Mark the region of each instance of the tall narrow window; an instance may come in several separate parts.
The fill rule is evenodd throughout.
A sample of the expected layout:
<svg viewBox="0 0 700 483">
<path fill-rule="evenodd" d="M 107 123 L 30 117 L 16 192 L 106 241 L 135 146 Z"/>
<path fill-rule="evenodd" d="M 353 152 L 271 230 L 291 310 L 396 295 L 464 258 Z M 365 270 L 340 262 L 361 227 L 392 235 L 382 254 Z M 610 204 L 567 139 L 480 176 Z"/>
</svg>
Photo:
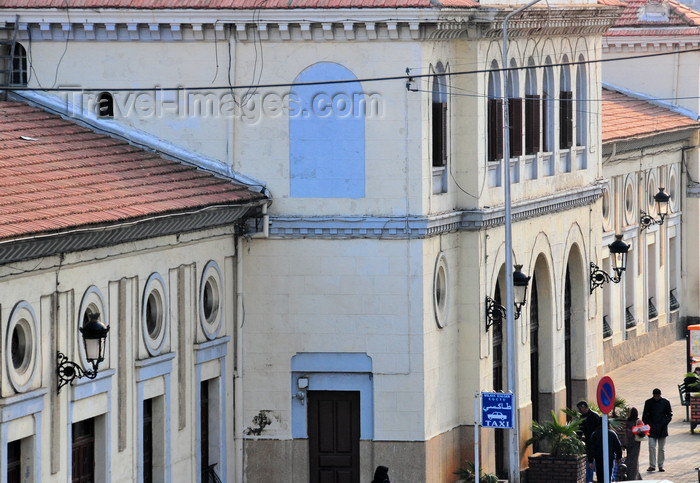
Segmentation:
<svg viewBox="0 0 700 483">
<path fill-rule="evenodd" d="M 7 444 L 7 483 L 19 483 L 22 481 L 21 474 L 21 440 L 17 440 Z"/>
<path fill-rule="evenodd" d="M 487 122 L 488 127 L 487 132 L 487 153 L 489 161 L 493 161 L 503 158 L 503 125 L 502 106 L 501 91 L 499 77 L 499 72 L 489 72 L 488 83 Z M 498 64 L 494 61 L 491 67 L 493 69 L 498 69 Z"/>
<path fill-rule="evenodd" d="M 573 141 L 573 114 L 572 97 L 570 74 L 570 69 L 568 65 L 562 65 L 560 73 L 559 113 L 559 149 L 571 148 Z M 563 58 L 563 64 L 568 64 L 568 59 L 565 55 Z"/>
<path fill-rule="evenodd" d="M 522 155 L 522 115 L 523 111 L 522 104 L 522 100 L 519 96 L 519 86 L 517 65 L 513 59 L 510 66 L 514 70 L 509 70 L 507 74 L 508 84 L 509 135 L 509 153 L 511 157 Z"/>
<path fill-rule="evenodd" d="M 576 146 L 583 146 L 587 145 L 587 113 L 588 97 L 586 71 L 585 64 L 578 64 L 576 72 Z M 582 55 L 579 58 L 579 62 L 585 61 Z"/>
<path fill-rule="evenodd" d="M 11 85 L 26 85 L 28 81 L 27 54 L 25 48 L 17 42 L 12 53 L 12 60 L 10 80 Z"/>
<path fill-rule="evenodd" d="M 89 419 L 72 424 L 72 483 L 91 483 L 95 481 L 95 428 L 94 419 Z"/>
<path fill-rule="evenodd" d="M 435 68 L 435 74 L 432 81 L 432 165 L 435 167 L 445 166 L 447 162 L 447 102 L 446 83 L 442 64 L 439 62 Z"/>
<path fill-rule="evenodd" d="M 147 399 L 143 401 L 143 483 L 153 483 L 153 420 L 152 399 Z"/>
<path fill-rule="evenodd" d="M 540 97 L 537 93 L 537 82 L 535 68 L 528 68 L 526 73 L 525 100 L 525 154 L 532 155 L 540 151 Z M 531 58 L 530 65 L 534 64 Z"/>
<path fill-rule="evenodd" d="M 200 443 L 202 478 L 205 482 L 205 476 L 207 477 L 213 469 L 210 467 L 209 460 L 209 381 L 202 381 L 200 385 Z"/>
<path fill-rule="evenodd" d="M 549 152 L 554 152 L 554 146 L 554 76 L 550 58 L 547 57 L 545 64 L 543 79 L 543 117 L 542 121 L 543 143 L 544 151 Z"/>
</svg>

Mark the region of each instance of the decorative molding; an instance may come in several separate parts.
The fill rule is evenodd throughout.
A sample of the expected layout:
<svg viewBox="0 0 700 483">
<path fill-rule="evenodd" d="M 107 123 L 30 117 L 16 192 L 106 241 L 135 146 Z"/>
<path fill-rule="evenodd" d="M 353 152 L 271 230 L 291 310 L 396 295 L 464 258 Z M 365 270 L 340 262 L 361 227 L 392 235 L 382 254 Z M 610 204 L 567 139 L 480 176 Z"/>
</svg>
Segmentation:
<svg viewBox="0 0 700 483">
<path fill-rule="evenodd" d="M 362 217 L 270 217 L 269 237 L 278 239 L 291 238 L 314 238 L 337 239 L 364 238 L 385 239 L 417 239 L 433 237 L 443 233 L 462 231 L 472 231 L 499 226 L 505 223 L 505 211 L 504 207 L 459 211 L 433 216 L 373 217 L 366 216 Z M 516 222 L 531 218 L 544 216 L 592 204 L 602 196 L 602 185 L 598 184 L 518 203 L 512 207 L 512 220 Z"/>
<path fill-rule="evenodd" d="M 205 9 L 198 10 L 174 9 L 153 10 L 139 9 L 74 9 L 73 18 L 80 18 L 79 23 L 67 16 L 65 11 L 54 9 L 26 9 L 0 10 L 0 24 L 13 25 L 17 14 L 20 18 L 19 41 L 42 40 L 65 41 L 67 37 L 72 40 L 169 41 L 224 40 L 226 30 L 241 42 L 264 40 L 325 41 L 350 40 L 354 41 L 387 40 L 453 39 L 463 37 L 498 37 L 501 33 L 503 17 L 512 10 L 503 8 L 482 7 L 448 12 L 439 9 L 380 9 L 352 10 L 304 9 L 304 20 L 300 20 L 298 9 L 261 11 L 253 16 L 250 11 Z M 584 9 L 567 6 L 562 8 L 536 9 L 510 22 L 509 31 L 511 36 L 520 37 L 548 35 L 597 34 L 605 32 L 616 18 L 609 7 Z M 5 36 L 11 35 L 11 29 L 6 27 Z"/>
</svg>

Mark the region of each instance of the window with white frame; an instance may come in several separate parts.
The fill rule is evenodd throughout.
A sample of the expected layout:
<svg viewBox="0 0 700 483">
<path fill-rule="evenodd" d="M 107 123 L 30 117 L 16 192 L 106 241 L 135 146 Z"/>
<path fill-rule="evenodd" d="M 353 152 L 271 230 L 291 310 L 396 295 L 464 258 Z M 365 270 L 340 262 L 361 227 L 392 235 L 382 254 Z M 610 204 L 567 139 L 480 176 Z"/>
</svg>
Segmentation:
<svg viewBox="0 0 700 483">
<path fill-rule="evenodd" d="M 491 70 L 488 75 L 487 125 L 487 144 L 488 160 L 493 161 L 500 160 L 503 156 L 503 125 L 501 85 L 499 68 L 497 62 L 494 60 L 491 65 Z"/>
</svg>

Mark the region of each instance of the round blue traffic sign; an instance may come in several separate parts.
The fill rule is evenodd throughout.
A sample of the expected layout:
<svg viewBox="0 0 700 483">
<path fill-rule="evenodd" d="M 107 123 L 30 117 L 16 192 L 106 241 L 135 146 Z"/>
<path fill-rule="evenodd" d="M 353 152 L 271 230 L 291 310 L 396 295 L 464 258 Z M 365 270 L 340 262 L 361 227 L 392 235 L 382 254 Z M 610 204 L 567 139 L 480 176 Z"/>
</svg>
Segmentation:
<svg viewBox="0 0 700 483">
<path fill-rule="evenodd" d="M 597 395 L 597 402 L 600 409 L 605 415 L 611 412 L 614 406 L 615 400 L 615 387 L 612 379 L 608 376 L 603 376 L 598 384 L 596 393 Z"/>
</svg>

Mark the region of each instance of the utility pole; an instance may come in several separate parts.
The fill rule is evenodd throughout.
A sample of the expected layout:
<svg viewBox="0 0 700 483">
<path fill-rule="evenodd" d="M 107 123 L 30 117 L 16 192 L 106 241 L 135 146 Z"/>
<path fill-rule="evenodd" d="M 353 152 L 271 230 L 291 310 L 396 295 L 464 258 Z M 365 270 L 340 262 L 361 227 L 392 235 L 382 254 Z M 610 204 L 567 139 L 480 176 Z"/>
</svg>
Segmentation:
<svg viewBox="0 0 700 483">
<path fill-rule="evenodd" d="M 508 91 L 509 93 L 507 24 L 510 18 L 542 0 L 534 0 L 506 15 L 503 25 L 503 31 L 502 52 L 503 56 L 502 75 L 503 142 L 505 217 L 505 247 L 506 323 L 507 371 L 508 391 L 512 393 L 514 401 L 513 414 L 513 427 L 509 440 L 509 483 L 520 483 L 520 468 L 518 408 L 516 362 L 513 279 L 511 204 L 510 181 L 509 118 Z"/>
</svg>

